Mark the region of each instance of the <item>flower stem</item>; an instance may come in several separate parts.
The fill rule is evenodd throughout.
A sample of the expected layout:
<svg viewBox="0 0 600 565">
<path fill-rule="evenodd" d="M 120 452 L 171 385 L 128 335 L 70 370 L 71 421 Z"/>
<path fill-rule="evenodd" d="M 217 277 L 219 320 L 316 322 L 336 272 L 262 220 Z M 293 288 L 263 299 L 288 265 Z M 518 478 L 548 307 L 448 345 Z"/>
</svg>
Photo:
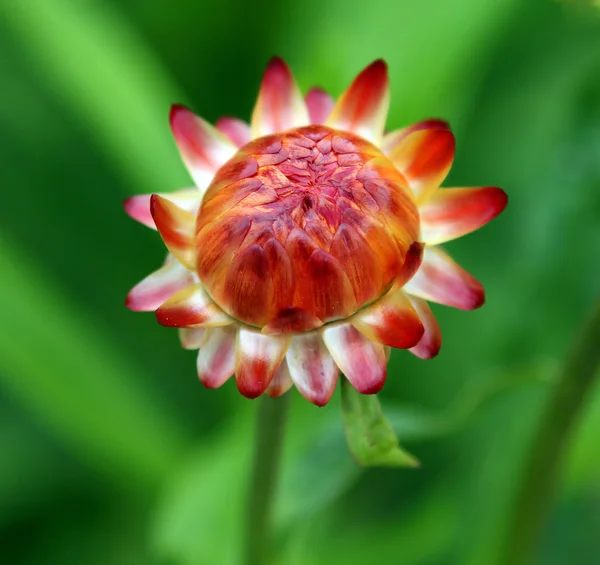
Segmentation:
<svg viewBox="0 0 600 565">
<path fill-rule="evenodd" d="M 259 398 L 254 451 L 245 534 L 243 564 L 248 565 L 267 565 L 271 557 L 271 544 L 270 523 L 277 478 L 286 418 L 289 404 L 288 394 L 276 399 L 264 395 Z"/>
<path fill-rule="evenodd" d="M 531 562 L 552 504 L 554 492 L 561 467 L 562 456 L 569 439 L 572 427 L 575 422 L 587 393 L 594 381 L 594 377 L 600 364 L 600 302 L 598 302 L 583 330 L 574 344 L 548 400 L 535 433 L 529 458 L 526 462 L 523 475 L 509 519 L 504 546 L 499 553 L 498 564 L 524 565 Z"/>
</svg>

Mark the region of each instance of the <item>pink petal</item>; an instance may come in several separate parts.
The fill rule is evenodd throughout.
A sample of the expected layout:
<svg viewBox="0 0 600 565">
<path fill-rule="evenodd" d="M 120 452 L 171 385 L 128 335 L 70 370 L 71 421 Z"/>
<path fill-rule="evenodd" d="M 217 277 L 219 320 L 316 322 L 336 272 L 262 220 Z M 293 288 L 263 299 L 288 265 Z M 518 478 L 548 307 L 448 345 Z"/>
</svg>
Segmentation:
<svg viewBox="0 0 600 565">
<path fill-rule="evenodd" d="M 377 60 L 361 72 L 351 85 L 340 97 L 334 107 L 327 121 L 327 125 L 335 129 L 352 132 L 378 144 L 383 134 L 389 106 L 389 83 L 386 63 L 382 60 Z"/>
<path fill-rule="evenodd" d="M 236 153 L 237 147 L 215 128 L 183 106 L 175 104 L 171 109 L 170 118 L 171 128 L 181 155 L 197 187 L 205 190 L 212 180 L 217 169 Z"/>
<path fill-rule="evenodd" d="M 415 347 L 409 349 L 410 352 L 423 359 L 429 359 L 437 356 L 441 348 L 442 336 L 439 325 L 431 309 L 426 301 L 414 297 L 410 297 L 410 301 L 417 312 L 425 330 L 421 339 Z"/>
<path fill-rule="evenodd" d="M 179 337 L 182 347 L 190 350 L 199 349 L 206 336 L 207 329 L 203 328 L 179 328 Z"/>
<path fill-rule="evenodd" d="M 125 200 L 124 205 L 125 212 L 133 219 L 151 228 L 156 229 L 155 223 L 150 210 L 150 204 L 151 194 L 144 194 L 140 195 L 136 195 Z M 160 196 L 174 203 L 181 208 L 190 212 L 196 214 L 202 200 L 202 192 L 196 188 L 194 188 L 168 193 L 161 193 Z"/>
<path fill-rule="evenodd" d="M 396 348 L 405 349 L 415 346 L 423 336 L 424 328 L 418 315 L 411 303 L 402 290 L 398 290 L 390 293 L 376 302 L 371 306 L 359 311 L 351 320 L 353 326 L 366 336 L 373 341 Z"/>
<path fill-rule="evenodd" d="M 318 88 L 313 88 L 305 95 L 305 100 L 308 110 L 310 121 L 310 123 L 320 125 L 325 123 L 331 112 L 335 104 L 335 102 L 332 96 L 322 89 Z"/>
<path fill-rule="evenodd" d="M 131 289 L 127 296 L 125 304 L 130 309 L 134 311 L 154 311 L 175 293 L 186 287 L 192 283 L 192 277 L 190 271 L 173 258 L 171 256 L 161 268 L 149 275 Z"/>
<path fill-rule="evenodd" d="M 273 398 L 277 398 L 285 393 L 293 386 L 293 382 L 291 378 L 287 363 L 284 359 L 276 372 L 271 382 L 267 388 L 265 393 Z"/>
<path fill-rule="evenodd" d="M 425 242 L 432 245 L 455 239 L 472 232 L 485 225 L 502 212 L 507 205 L 508 197 L 502 189 L 493 187 L 483 187 L 479 188 L 463 188 L 441 189 L 435 192 L 431 198 L 425 202 L 420 209 L 422 237 Z"/>
<path fill-rule="evenodd" d="M 422 265 L 417 273 L 407 284 L 404 288 L 406 292 L 426 300 L 466 310 L 471 310 L 481 307 L 485 301 L 485 294 L 482 285 L 471 275 L 458 265 L 442 250 L 436 247 L 425 247 Z"/>
<path fill-rule="evenodd" d="M 252 330 L 240 327 L 236 343 L 236 359 L 235 368 L 236 380 L 239 391 L 248 398 L 255 398 L 261 395 L 267 388 L 271 382 L 285 355 L 289 342 L 286 337 L 268 336 Z"/>
<path fill-rule="evenodd" d="M 398 141 L 393 147 L 389 147 L 387 153 L 394 164 L 406 179 L 418 202 L 422 202 L 439 187 L 449 172 L 454 158 L 455 144 L 454 136 L 445 122 L 433 120 L 434 121 L 422 122 L 408 129 L 408 135 L 399 136 Z"/>
<path fill-rule="evenodd" d="M 371 341 L 350 324 L 346 323 L 327 327 L 322 333 L 324 341 L 335 362 L 357 391 L 363 394 L 374 394 L 380 391 L 385 383 L 386 375 L 386 357 L 383 345 Z"/>
<path fill-rule="evenodd" d="M 158 321 L 162 326 L 183 328 L 192 327 L 211 327 L 224 326 L 232 323 L 232 319 L 227 316 L 212 300 L 208 295 L 201 284 L 191 285 L 176 293 L 157 309 L 155 313 Z"/>
<path fill-rule="evenodd" d="M 254 138 L 282 131 L 299 126 L 308 125 L 310 122 L 306 105 L 287 64 L 281 58 L 275 58 L 270 61 L 265 72 L 256 104 L 253 111 L 251 122 L 252 137 Z"/>
<path fill-rule="evenodd" d="M 195 227 L 195 215 L 190 212 L 180 208 L 167 199 L 156 195 L 152 195 L 150 201 L 150 207 L 151 213 L 157 228 L 164 242 L 168 249 L 182 264 L 193 270 L 195 263 L 194 235 Z"/>
<path fill-rule="evenodd" d="M 287 363 L 291 377 L 300 393 L 307 399 L 318 406 L 323 406 L 327 404 L 334 393 L 338 378 L 339 371 L 332 357 L 319 334 L 315 332 L 297 335 L 292 338 L 286 357 Z"/>
<path fill-rule="evenodd" d="M 231 117 L 223 117 L 216 121 L 215 128 L 225 135 L 239 148 L 247 144 L 251 139 L 251 130 L 249 124 L 242 120 Z"/>
<path fill-rule="evenodd" d="M 225 328 L 212 328 L 206 331 L 205 339 L 199 351 L 197 362 L 197 369 L 200 380 L 207 388 L 217 388 L 224 384 L 233 374 L 235 369 L 235 331 L 231 328 L 227 327 Z"/>
</svg>

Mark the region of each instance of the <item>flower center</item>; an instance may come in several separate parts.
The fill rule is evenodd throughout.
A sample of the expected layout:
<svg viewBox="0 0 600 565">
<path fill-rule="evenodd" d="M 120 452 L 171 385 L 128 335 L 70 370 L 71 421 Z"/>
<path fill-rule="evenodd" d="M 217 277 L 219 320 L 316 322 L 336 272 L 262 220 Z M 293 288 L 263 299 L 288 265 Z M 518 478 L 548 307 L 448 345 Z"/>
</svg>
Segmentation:
<svg viewBox="0 0 600 565">
<path fill-rule="evenodd" d="M 286 333 L 310 330 L 332 321 L 345 318 L 382 295 L 394 284 L 409 276 L 415 260 L 414 244 L 419 235 L 419 216 L 406 181 L 389 160 L 372 144 L 359 136 L 322 126 L 308 126 L 256 139 L 246 145 L 218 171 L 207 191 L 197 217 L 196 238 L 198 276 L 217 304 L 232 316 L 244 323 L 262 328 L 265 333 Z"/>
</svg>

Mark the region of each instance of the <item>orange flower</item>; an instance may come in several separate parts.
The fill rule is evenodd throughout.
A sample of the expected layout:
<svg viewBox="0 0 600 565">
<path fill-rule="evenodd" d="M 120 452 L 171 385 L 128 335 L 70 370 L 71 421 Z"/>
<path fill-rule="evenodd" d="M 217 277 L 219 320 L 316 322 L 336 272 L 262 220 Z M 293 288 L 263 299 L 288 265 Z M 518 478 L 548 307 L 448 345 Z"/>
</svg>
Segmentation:
<svg viewBox="0 0 600 565">
<path fill-rule="evenodd" d="M 432 119 L 384 135 L 389 99 L 387 67 L 380 59 L 366 68 L 336 102 L 325 92 L 314 88 L 303 98 L 286 63 L 274 58 L 266 70 L 250 125 L 233 118 L 223 118 L 213 127 L 182 106 L 172 107 L 171 125 L 179 150 L 197 187 L 173 193 L 135 196 L 124 203 L 129 216 L 158 230 L 170 253 L 163 267 L 135 286 L 128 295 L 127 306 L 135 311 L 155 311 L 159 324 L 180 328 L 183 347 L 199 350 L 197 365 L 200 380 L 209 388 L 219 387 L 234 374 L 240 392 L 251 399 L 265 393 L 278 397 L 293 385 L 314 404 L 326 405 L 334 391 L 340 370 L 360 393 L 377 393 L 384 385 L 390 347 L 407 349 L 423 359 L 437 355 L 441 344 L 441 332 L 426 300 L 464 309 L 476 309 L 485 302 L 482 285 L 453 261 L 438 245 L 478 229 L 503 211 L 508 199 L 502 190 L 494 187 L 438 189 L 452 165 L 455 142 L 447 123 Z"/>
</svg>

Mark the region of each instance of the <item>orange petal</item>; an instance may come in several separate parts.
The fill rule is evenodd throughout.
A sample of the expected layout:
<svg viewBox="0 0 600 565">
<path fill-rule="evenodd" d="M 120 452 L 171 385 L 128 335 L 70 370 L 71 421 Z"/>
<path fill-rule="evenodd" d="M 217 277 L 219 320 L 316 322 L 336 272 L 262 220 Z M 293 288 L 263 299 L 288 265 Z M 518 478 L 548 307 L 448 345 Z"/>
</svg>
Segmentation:
<svg viewBox="0 0 600 565">
<path fill-rule="evenodd" d="M 389 151 L 388 155 L 394 164 L 406 179 L 418 202 L 422 202 L 436 189 L 440 186 L 450 170 L 454 156 L 455 146 L 454 137 L 450 129 L 441 122 L 433 127 L 422 129 L 415 129 L 405 136 L 400 138 L 397 144 Z"/>
<path fill-rule="evenodd" d="M 239 391 L 248 398 L 255 398 L 261 395 L 267 388 L 271 382 L 285 355 L 289 342 L 288 337 L 268 336 L 252 330 L 240 327 L 237 337 L 236 346 L 236 361 L 235 368 L 236 380 Z"/>
<path fill-rule="evenodd" d="M 404 288 L 408 293 L 427 300 L 466 310 L 471 310 L 481 307 L 485 301 L 485 294 L 482 285 L 471 275 L 458 265 L 441 249 L 434 247 L 425 247 L 422 265 L 417 273 L 407 284 Z"/>
<path fill-rule="evenodd" d="M 427 119 L 405 128 L 399 129 L 385 134 L 382 140 L 381 147 L 382 152 L 386 155 L 389 155 L 390 153 L 400 141 L 413 132 L 428 129 L 450 129 L 448 122 L 438 119 Z"/>
<path fill-rule="evenodd" d="M 386 355 L 383 345 L 371 341 L 350 324 L 346 323 L 327 327 L 322 333 L 324 341 L 337 365 L 355 388 L 362 394 L 374 394 L 380 391 L 385 383 L 386 375 Z"/>
<path fill-rule="evenodd" d="M 150 274 L 131 289 L 126 298 L 126 306 L 133 311 L 154 311 L 175 293 L 188 286 L 193 283 L 190 271 L 173 258 L 171 256 L 160 269 Z"/>
<path fill-rule="evenodd" d="M 199 351 L 197 361 L 197 367 L 198 375 L 202 383 L 208 388 L 218 388 L 223 384 L 233 375 L 235 368 L 235 338 L 236 334 L 232 327 L 227 327 L 223 328 L 212 328 L 206 331 L 206 335 L 203 344 Z"/>
<path fill-rule="evenodd" d="M 379 143 L 383 134 L 389 106 L 389 84 L 387 66 L 383 60 L 377 60 L 361 72 L 350 86 L 340 97 L 334 107 L 328 119 L 326 124 L 332 128 L 355 133 L 377 144 Z"/>
<path fill-rule="evenodd" d="M 429 359 L 437 356 L 441 347 L 442 337 L 439 325 L 434 315 L 426 301 L 415 297 L 409 297 L 410 301 L 415 309 L 424 327 L 424 334 L 416 346 L 409 349 L 410 352 L 423 359 Z"/>
<path fill-rule="evenodd" d="M 248 143 L 251 139 L 251 130 L 249 124 L 242 120 L 231 117 L 225 117 L 218 119 L 215 125 L 216 129 L 228 137 L 238 149 Z"/>
<path fill-rule="evenodd" d="M 196 284 L 187 287 L 171 296 L 165 303 L 156 310 L 157 321 L 163 326 L 184 328 L 189 327 L 213 327 L 231 324 L 232 320 L 221 310 L 214 303 L 200 284 Z"/>
<path fill-rule="evenodd" d="M 277 398 L 285 393 L 293 386 L 293 382 L 291 378 L 286 360 L 283 360 L 276 372 L 271 382 L 265 392 L 268 395 L 273 398 Z"/>
<path fill-rule="evenodd" d="M 228 271 L 227 279 L 225 283 L 225 288 L 228 292 L 226 299 L 227 310 L 235 317 L 247 323 L 262 327 L 267 321 L 273 294 L 273 283 L 270 276 L 268 263 L 264 250 L 258 245 L 254 244 L 237 253 Z"/>
<path fill-rule="evenodd" d="M 270 61 L 265 72 L 256 104 L 252 116 L 251 123 L 252 137 L 254 138 L 309 124 L 310 122 L 306 105 L 290 70 L 286 63 L 281 58 L 275 58 Z"/>
<path fill-rule="evenodd" d="M 318 406 L 323 406 L 327 404 L 334 393 L 337 382 L 339 371 L 332 357 L 319 334 L 314 332 L 293 336 L 286 357 L 288 367 L 292 379 L 301 394 L 307 399 Z"/>
<path fill-rule="evenodd" d="M 399 349 L 406 349 L 415 346 L 423 336 L 424 328 L 418 315 L 411 303 L 402 290 L 398 290 L 390 293 L 371 306 L 357 313 L 351 320 L 352 325 L 371 340 Z"/>
<path fill-rule="evenodd" d="M 152 194 L 144 194 L 140 195 L 136 195 L 125 200 L 124 205 L 125 212 L 133 219 L 151 228 L 156 229 L 155 223 L 150 210 L 150 202 Z M 158 195 L 174 203 L 179 207 L 196 215 L 203 196 L 202 192 L 196 188 L 192 188 L 170 193 L 160 193 Z"/>
<path fill-rule="evenodd" d="M 170 119 L 171 128 L 183 160 L 198 188 L 205 189 L 210 183 L 219 167 L 236 153 L 237 147 L 219 131 L 185 107 L 180 105 L 175 105 L 171 108 Z"/>
<path fill-rule="evenodd" d="M 383 287 L 381 270 L 377 256 L 367 242 L 351 225 L 341 224 L 338 229 L 331 244 L 330 252 L 333 257 L 337 259 L 347 276 L 352 287 L 357 304 L 364 304 L 376 298 Z"/>
<path fill-rule="evenodd" d="M 206 337 L 207 330 L 204 328 L 179 328 L 179 336 L 180 342 L 183 348 L 191 350 L 199 349 Z"/>
<path fill-rule="evenodd" d="M 443 189 L 436 191 L 430 199 L 426 201 L 420 209 L 422 237 L 426 243 L 432 245 L 452 240 L 472 232 L 485 225 L 502 212 L 507 205 L 508 197 L 502 189 L 493 187 L 483 187 L 479 188 L 461 188 Z"/>
<path fill-rule="evenodd" d="M 313 313 L 316 317 L 325 322 L 347 316 L 356 311 L 357 305 L 349 280 L 337 260 L 319 248 L 310 257 L 306 264 L 306 272 L 300 273 L 296 281 L 296 303 Z"/>
<path fill-rule="evenodd" d="M 307 92 L 305 99 L 308 110 L 310 121 L 310 123 L 320 125 L 325 123 L 335 104 L 335 102 L 332 96 L 322 89 L 318 88 L 312 88 Z"/>
<path fill-rule="evenodd" d="M 194 239 L 195 216 L 190 212 L 186 211 L 174 204 L 170 201 L 157 195 L 152 195 L 150 202 L 150 210 L 157 228 L 165 244 L 170 252 L 184 265 L 190 269 L 193 269 L 195 264 Z"/>
</svg>

